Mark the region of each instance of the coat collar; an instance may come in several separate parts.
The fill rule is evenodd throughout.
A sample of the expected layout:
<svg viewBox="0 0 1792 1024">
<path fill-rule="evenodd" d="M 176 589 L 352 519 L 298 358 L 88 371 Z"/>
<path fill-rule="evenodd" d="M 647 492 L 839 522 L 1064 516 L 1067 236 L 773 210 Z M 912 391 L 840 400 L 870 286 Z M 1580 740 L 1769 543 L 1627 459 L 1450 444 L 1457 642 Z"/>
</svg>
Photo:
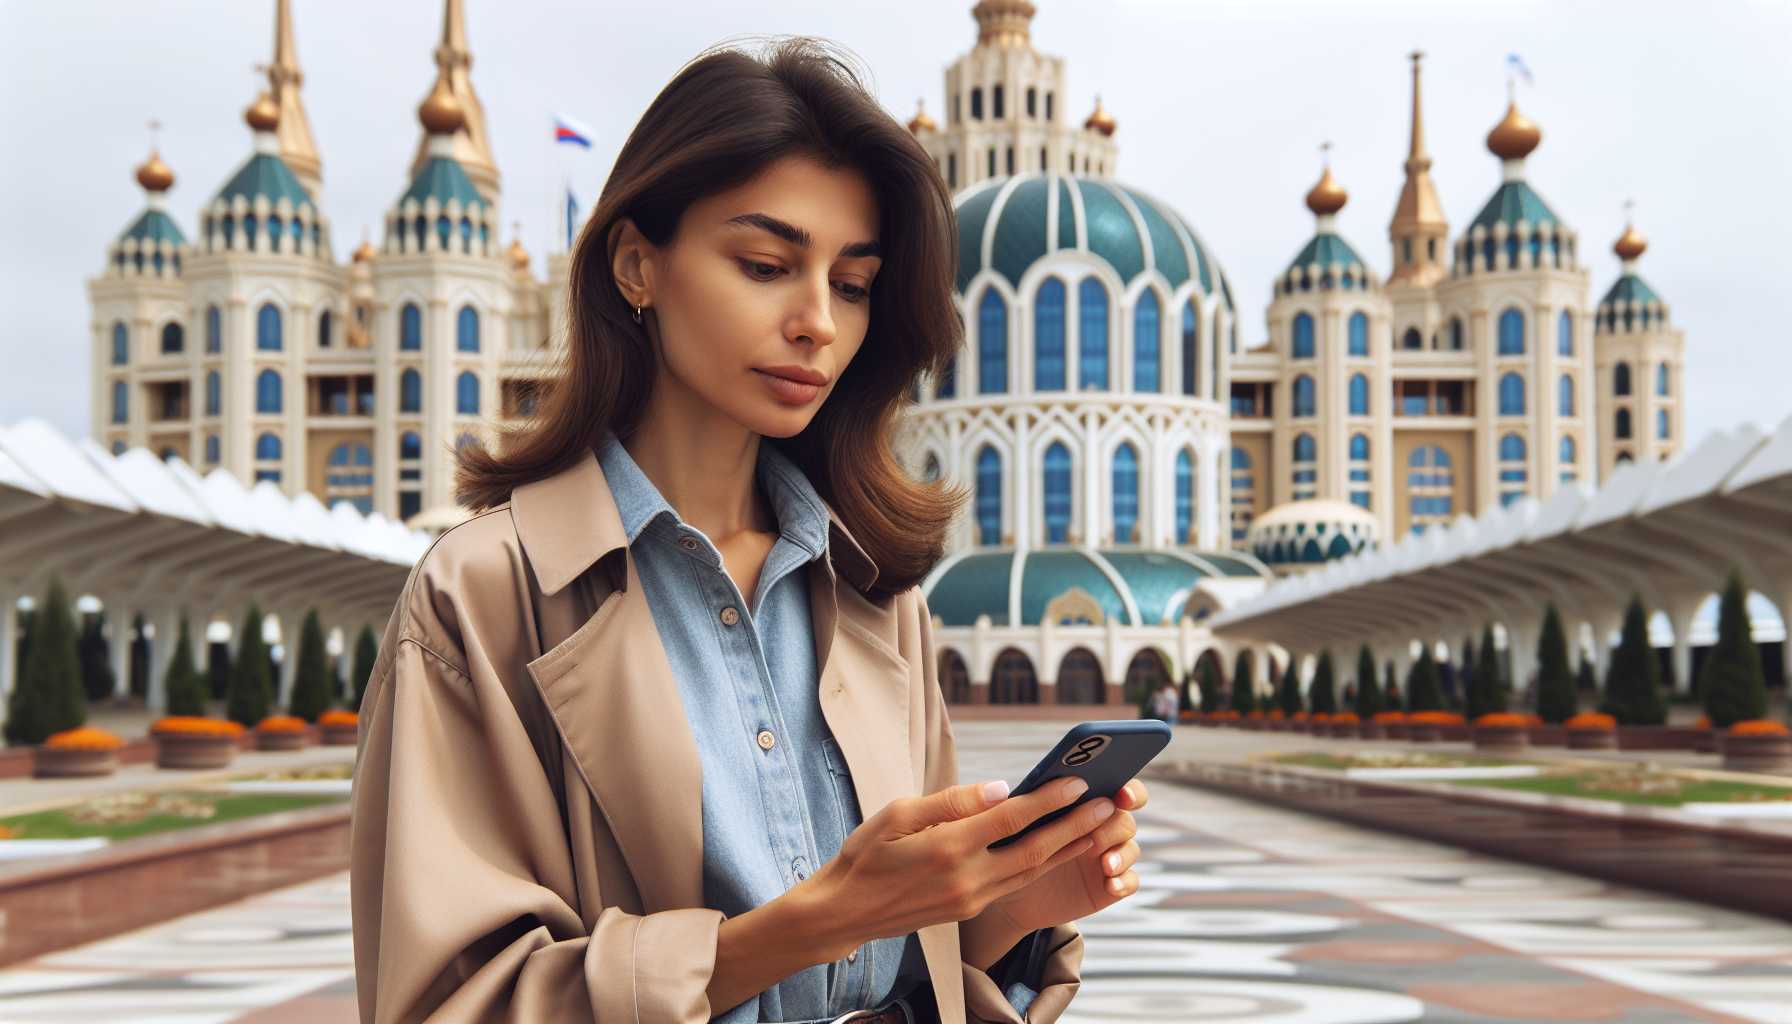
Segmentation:
<svg viewBox="0 0 1792 1024">
<path fill-rule="evenodd" d="M 594 451 L 586 450 L 568 467 L 548 477 L 516 487 L 510 497 L 517 534 L 543 593 L 552 597 L 605 556 L 628 545 L 628 537 L 613 494 Z M 829 519 L 828 569 L 841 574 L 862 592 L 876 580 L 879 568 L 853 536 L 832 505 L 817 495 Z"/>
</svg>

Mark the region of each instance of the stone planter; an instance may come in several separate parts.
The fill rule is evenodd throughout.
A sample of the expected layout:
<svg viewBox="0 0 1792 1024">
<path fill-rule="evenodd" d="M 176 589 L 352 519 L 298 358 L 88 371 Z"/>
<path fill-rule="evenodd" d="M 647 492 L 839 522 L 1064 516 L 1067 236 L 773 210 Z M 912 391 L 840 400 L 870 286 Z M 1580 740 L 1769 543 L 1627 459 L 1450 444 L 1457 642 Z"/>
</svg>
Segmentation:
<svg viewBox="0 0 1792 1024">
<path fill-rule="evenodd" d="M 1444 727 L 1440 724 L 1428 723 L 1407 723 L 1405 727 L 1406 737 L 1408 741 L 1421 743 L 1441 741 Z"/>
<path fill-rule="evenodd" d="M 1335 722 L 1330 725 L 1332 738 L 1353 739 L 1358 738 L 1358 729 L 1360 722 Z"/>
<path fill-rule="evenodd" d="M 1528 732 L 1528 739 L 1531 746 L 1545 746 L 1558 747 L 1565 746 L 1567 742 L 1566 731 L 1561 724 L 1530 725 Z"/>
<path fill-rule="evenodd" d="M 256 750 L 261 751 L 292 751 L 304 748 L 308 738 L 306 732 L 271 731 L 256 730 Z"/>
<path fill-rule="evenodd" d="M 1685 726 L 1667 726 L 1619 725 L 1617 731 L 1618 749 L 1629 751 L 1688 750 L 1696 749 L 1698 730 Z"/>
<path fill-rule="evenodd" d="M 1701 753 L 1715 753 L 1719 751 L 1721 743 L 1719 730 L 1711 728 L 1702 728 L 1696 730 L 1693 740 L 1693 751 Z"/>
<path fill-rule="evenodd" d="M 1615 730 L 1601 729 L 1566 729 L 1568 750 L 1617 750 L 1617 738 Z"/>
<path fill-rule="evenodd" d="M 1792 735 L 1753 735 L 1737 736 L 1723 733 L 1720 741 L 1723 770 L 1785 774 L 1792 774 Z"/>
<path fill-rule="evenodd" d="M 1441 740 L 1456 742 L 1467 742 L 1471 740 L 1471 727 L 1465 723 L 1460 724 L 1447 724 L 1440 727 L 1439 734 Z"/>
<path fill-rule="evenodd" d="M 331 725 L 327 724 L 320 727 L 321 733 L 320 745 L 356 745 L 358 741 L 358 725 Z"/>
<path fill-rule="evenodd" d="M 1384 738 L 1391 740 L 1404 740 L 1409 738 L 1409 724 L 1404 722 L 1381 723 Z"/>
<path fill-rule="evenodd" d="M 1528 726 L 1520 724 L 1511 725 L 1475 725 L 1472 730 L 1474 748 L 1478 750 L 1505 753 L 1521 753 L 1529 748 Z"/>
<path fill-rule="evenodd" d="M 1357 738 L 1365 740 L 1380 740 L 1386 738 L 1386 726 L 1382 723 L 1371 721 L 1364 721 L 1357 723 Z"/>
<path fill-rule="evenodd" d="M 238 748 L 236 736 L 228 734 L 180 733 L 162 733 L 155 736 L 157 743 L 156 765 L 161 768 L 180 769 L 207 769 L 225 767 L 233 761 Z"/>
<path fill-rule="evenodd" d="M 35 750 L 33 776 L 40 778 L 61 778 L 102 776 L 114 774 L 119 766 L 118 749 L 78 749 L 45 747 L 40 745 Z"/>
</svg>

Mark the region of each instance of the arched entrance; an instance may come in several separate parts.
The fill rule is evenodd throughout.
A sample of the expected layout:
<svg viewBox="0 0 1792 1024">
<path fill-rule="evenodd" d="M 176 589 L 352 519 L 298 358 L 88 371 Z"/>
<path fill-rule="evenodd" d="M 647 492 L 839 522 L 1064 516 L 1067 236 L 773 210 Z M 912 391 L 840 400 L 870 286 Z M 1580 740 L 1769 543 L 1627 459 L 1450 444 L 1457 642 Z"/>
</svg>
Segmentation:
<svg viewBox="0 0 1792 1024">
<path fill-rule="evenodd" d="M 939 656 L 938 676 L 944 699 L 949 704 L 971 703 L 971 687 L 967 668 L 963 659 L 956 652 L 949 649 L 943 649 Z"/>
<path fill-rule="evenodd" d="M 1026 654 L 1014 648 L 1006 648 L 998 655 L 991 673 L 989 700 L 990 704 L 1038 704 L 1038 687 L 1035 669 Z"/>
<path fill-rule="evenodd" d="M 1059 666 L 1056 684 L 1058 704 L 1099 704 L 1104 702 L 1105 685 L 1100 664 L 1092 652 L 1080 647 L 1067 653 Z"/>
<path fill-rule="evenodd" d="M 1169 666 L 1166 658 L 1156 648 L 1145 648 L 1134 655 L 1127 668 L 1123 692 L 1127 703 L 1139 704 L 1150 693 L 1154 692 L 1170 679 Z"/>
</svg>

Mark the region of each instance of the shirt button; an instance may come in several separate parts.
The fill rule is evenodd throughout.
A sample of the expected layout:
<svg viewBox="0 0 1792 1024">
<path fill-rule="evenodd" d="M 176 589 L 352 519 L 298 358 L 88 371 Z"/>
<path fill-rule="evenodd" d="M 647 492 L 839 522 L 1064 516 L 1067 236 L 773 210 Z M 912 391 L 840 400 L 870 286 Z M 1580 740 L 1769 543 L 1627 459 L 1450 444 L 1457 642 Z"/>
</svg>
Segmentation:
<svg viewBox="0 0 1792 1024">
<path fill-rule="evenodd" d="M 792 866 L 794 875 L 799 881 L 805 879 L 808 875 L 805 858 L 799 857 L 793 861 Z"/>
<path fill-rule="evenodd" d="M 739 614 L 736 608 L 732 606 L 728 606 L 721 610 L 720 618 L 724 625 L 732 626 L 739 621 Z"/>
<path fill-rule="evenodd" d="M 682 537 L 679 541 L 680 545 L 687 550 L 694 550 L 699 546 L 696 538 L 688 537 Z"/>
<path fill-rule="evenodd" d="M 774 734 L 767 730 L 761 730 L 757 736 L 757 743 L 762 749 L 769 750 L 775 745 L 775 739 Z"/>
<path fill-rule="evenodd" d="M 855 962 L 857 955 L 857 949 L 849 952 L 846 958 L 849 962 Z"/>
</svg>

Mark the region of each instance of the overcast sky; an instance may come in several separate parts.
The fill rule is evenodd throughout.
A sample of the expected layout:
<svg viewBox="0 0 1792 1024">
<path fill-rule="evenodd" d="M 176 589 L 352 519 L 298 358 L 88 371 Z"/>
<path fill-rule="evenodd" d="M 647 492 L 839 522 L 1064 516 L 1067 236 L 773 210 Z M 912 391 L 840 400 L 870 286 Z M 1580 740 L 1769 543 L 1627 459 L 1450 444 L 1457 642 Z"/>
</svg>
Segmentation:
<svg viewBox="0 0 1792 1024">
<path fill-rule="evenodd" d="M 1325 2 L 1154 0 L 1038 0 L 1034 44 L 1069 61 L 1067 111 L 1080 121 L 1099 92 L 1118 121 L 1119 179 L 1170 201 L 1194 225 L 1226 269 L 1243 309 L 1246 344 L 1260 343 L 1270 283 L 1313 231 L 1301 198 L 1319 174 L 1318 144 L 1332 140 L 1334 173 L 1351 194 L 1339 227 L 1382 275 L 1388 270 L 1387 223 L 1398 193 L 1407 139 L 1410 49 L 1425 49 L 1427 143 L 1453 236 L 1498 185 L 1499 170 L 1483 139 L 1505 108 L 1505 54 L 1519 52 L 1535 76 L 1518 101 L 1544 132 L 1528 178 L 1581 237 L 1595 302 L 1619 271 L 1609 246 L 1621 230 L 1627 196 L 1651 245 L 1640 267 L 1687 334 L 1688 439 L 1747 420 L 1769 429 L 1792 412 L 1792 293 L 1787 284 L 1792 174 L 1792 10 L 1785 2 Z M 120 0 L 0 0 L 0 391 L 0 424 L 40 415 L 74 437 L 89 434 L 88 278 L 101 268 L 105 247 L 144 207 L 132 172 L 148 150 L 148 120 L 164 122 L 159 149 L 177 175 L 169 210 L 190 236 L 200 208 L 252 151 L 241 113 L 261 83 L 250 67 L 270 57 L 274 0 L 195 0 L 150 4 Z M 904 121 L 920 95 L 939 117 L 945 66 L 974 43 L 971 0 L 680 0 L 673 2 L 466 0 L 474 85 L 483 100 L 502 178 L 504 220 L 520 220 L 539 273 L 550 233 L 549 195 L 564 169 L 590 205 L 627 130 L 680 65 L 707 45 L 740 34 L 810 33 L 847 45 L 872 69 L 876 94 Z M 292 0 L 305 101 L 324 164 L 325 207 L 343 260 L 406 185 L 406 166 L 420 133 L 414 110 L 432 82 L 441 0 Z M 597 132 L 590 154 L 550 145 L 553 111 L 580 118 Z"/>
</svg>

